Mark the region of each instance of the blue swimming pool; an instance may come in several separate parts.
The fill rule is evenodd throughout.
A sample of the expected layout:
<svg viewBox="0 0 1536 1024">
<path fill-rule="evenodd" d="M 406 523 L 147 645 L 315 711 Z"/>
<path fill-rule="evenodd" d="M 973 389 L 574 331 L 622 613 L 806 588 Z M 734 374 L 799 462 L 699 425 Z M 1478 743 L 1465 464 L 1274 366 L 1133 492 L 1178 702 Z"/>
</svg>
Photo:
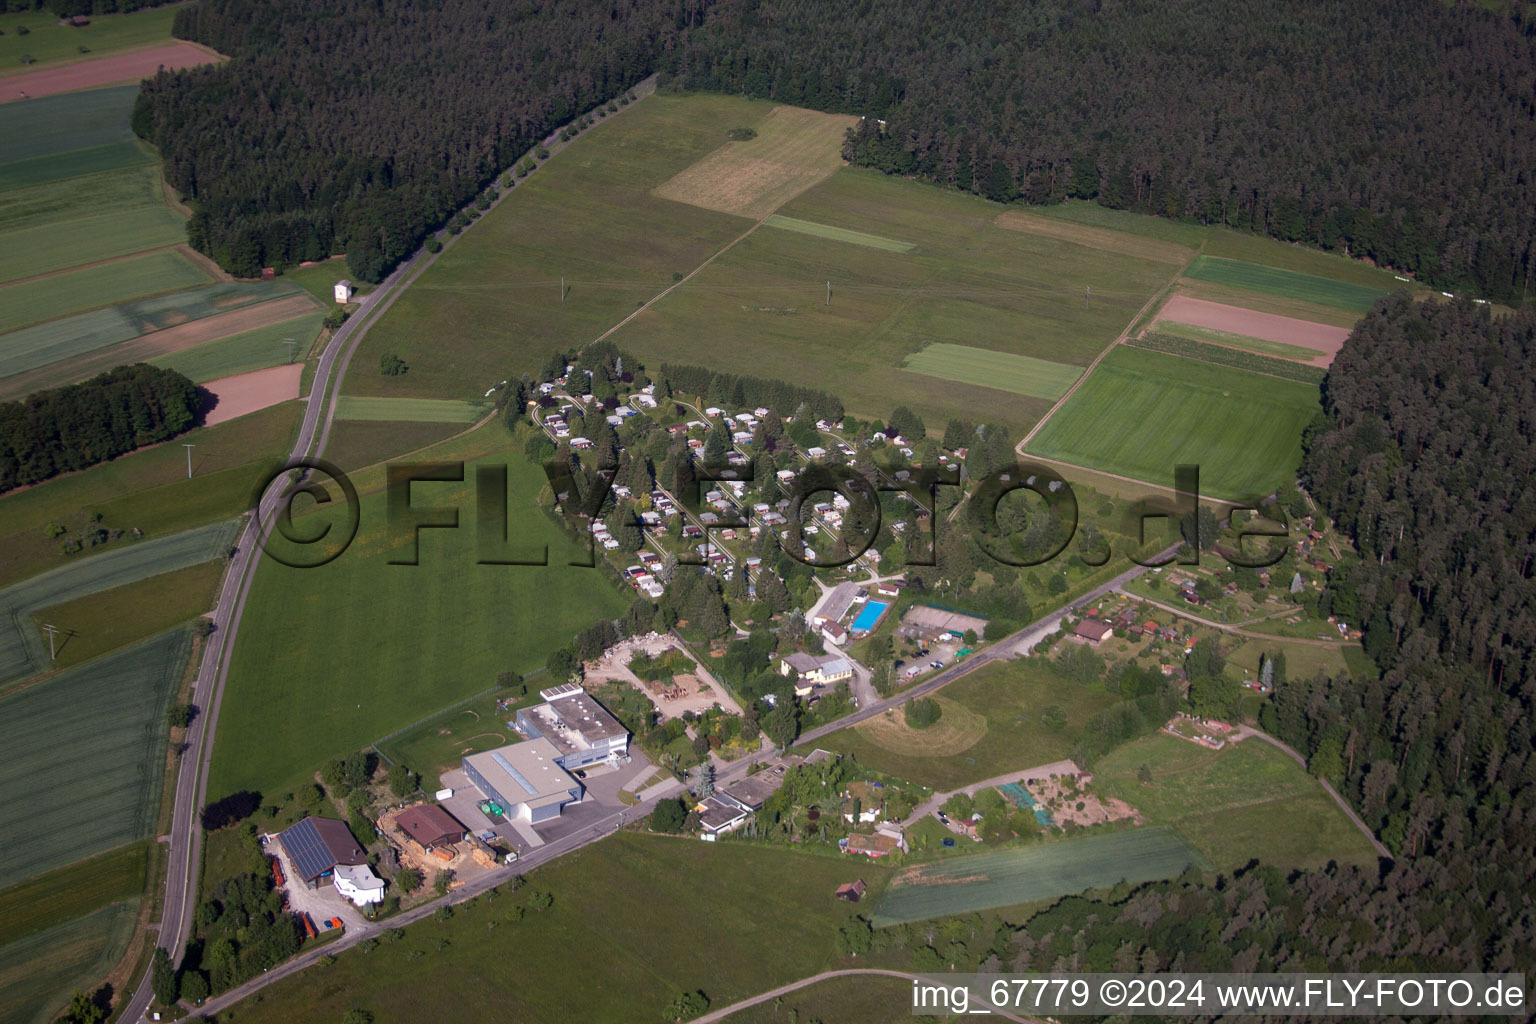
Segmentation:
<svg viewBox="0 0 1536 1024">
<path fill-rule="evenodd" d="M 889 602 L 869 601 L 852 622 L 850 628 L 854 632 L 868 632 L 874 629 L 880 618 L 889 606 Z"/>
</svg>

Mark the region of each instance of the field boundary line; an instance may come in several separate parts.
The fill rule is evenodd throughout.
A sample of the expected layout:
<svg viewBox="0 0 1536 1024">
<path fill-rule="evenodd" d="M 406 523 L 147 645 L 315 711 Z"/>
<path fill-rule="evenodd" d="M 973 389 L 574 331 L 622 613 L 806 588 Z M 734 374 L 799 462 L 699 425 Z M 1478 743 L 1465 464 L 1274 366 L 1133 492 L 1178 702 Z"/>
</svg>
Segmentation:
<svg viewBox="0 0 1536 1024">
<path fill-rule="evenodd" d="M 1203 253 L 1206 243 L 1202 243 L 1174 273 L 1165 285 L 1151 296 L 1132 318 L 1124 329 L 1090 362 L 1076 382 L 1066 391 L 1015 447 L 1016 454 L 1024 457 L 1026 447 L 1048 422 L 1070 399 L 1107 355 L 1126 340 L 1144 316 L 1157 304 L 1164 301 L 1194 261 Z"/>
</svg>

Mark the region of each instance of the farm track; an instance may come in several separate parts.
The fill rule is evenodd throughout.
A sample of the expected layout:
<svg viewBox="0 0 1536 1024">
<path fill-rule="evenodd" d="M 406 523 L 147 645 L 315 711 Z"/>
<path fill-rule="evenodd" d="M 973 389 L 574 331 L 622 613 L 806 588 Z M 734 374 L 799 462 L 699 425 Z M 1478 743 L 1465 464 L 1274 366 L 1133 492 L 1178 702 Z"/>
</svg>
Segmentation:
<svg viewBox="0 0 1536 1024">
<path fill-rule="evenodd" d="M 882 976 L 913 981 L 922 980 L 922 975 L 901 971 L 871 968 L 826 971 L 779 987 L 766 992 L 712 1011 L 693 1019 L 692 1024 L 716 1024 L 741 1011 L 781 997 L 823 981 L 849 976 Z M 991 1015 L 1022 1024 L 1045 1024 L 1039 1018 L 1018 1016 L 1002 1010 L 992 1010 Z"/>
</svg>

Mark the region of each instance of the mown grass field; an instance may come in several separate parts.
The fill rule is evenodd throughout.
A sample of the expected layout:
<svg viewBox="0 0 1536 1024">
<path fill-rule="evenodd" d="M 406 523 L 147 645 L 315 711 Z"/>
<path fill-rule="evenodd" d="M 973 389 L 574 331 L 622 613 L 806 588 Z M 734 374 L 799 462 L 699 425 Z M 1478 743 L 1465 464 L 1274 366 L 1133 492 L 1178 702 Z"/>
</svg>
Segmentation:
<svg viewBox="0 0 1536 1024">
<path fill-rule="evenodd" d="M 912 243 L 904 242 L 856 231 L 773 214 L 765 222 L 765 226 L 796 232 L 818 238 L 899 253 L 907 252 L 917 247 Z"/>
<path fill-rule="evenodd" d="M 786 1024 L 788 1020 L 836 1022 L 874 1021 L 900 1021 L 911 1015 L 913 998 L 910 981 L 902 978 L 876 975 L 855 975 L 824 980 L 783 997 L 741 1010 L 725 1018 L 726 1024 Z"/>
<path fill-rule="evenodd" d="M 161 293 L 206 284 L 211 280 L 208 274 L 174 248 L 0 287 L 0 331 L 9 331 L 37 322 Z"/>
<path fill-rule="evenodd" d="M 83 556 L 58 569 L 0 590 L 0 684 L 50 669 L 48 641 L 30 622 L 32 615 L 95 594 L 138 583 L 158 575 L 196 565 L 224 556 L 237 535 L 236 523 L 230 520 L 146 541 L 112 547 L 94 556 Z M 104 631 L 108 624 L 97 622 L 89 628 Z M 116 628 L 130 633 L 134 627 L 128 624 Z M 84 625 L 93 621 L 82 615 L 79 621 Z M 88 644 L 103 642 L 99 635 Z"/>
<path fill-rule="evenodd" d="M 0 875 L 21 881 L 147 836 L 156 817 L 166 756 L 166 709 L 181 680 L 190 648 L 188 632 L 178 629 L 0 698 L 0 714 L 9 729 L 8 757 L 0 767 L 0 829 L 8 838 L 0 853 Z"/>
<path fill-rule="evenodd" d="M 1193 250 L 1198 249 L 1208 238 L 1209 230 L 1203 226 L 1127 211 L 1114 210 L 1086 200 L 1070 200 L 1061 204 L 1027 207 L 1030 214 L 1120 232 L 1181 246 Z"/>
<path fill-rule="evenodd" d="M 26 187 L 79 176 L 136 167 L 156 163 L 157 159 L 152 149 L 142 142 L 132 139 L 7 162 L 0 165 L 0 191 Z"/>
<path fill-rule="evenodd" d="M 40 627 L 44 622 L 73 634 L 61 641 L 53 667 L 65 669 L 197 618 L 212 607 L 227 564 L 222 558 L 163 573 L 32 612 L 32 619 Z"/>
<path fill-rule="evenodd" d="M 967 346 L 939 343 L 927 347 L 908 357 L 902 368 L 912 372 L 1043 399 L 1056 400 L 1082 375 L 1080 367 Z"/>
<path fill-rule="evenodd" d="M 445 710 L 377 743 L 377 748 L 392 761 L 406 764 L 423 777 L 422 789 L 434 789 L 442 770 L 459 767 L 463 754 L 491 749 L 517 740 L 517 736 L 506 723 L 514 716 L 514 708 L 539 703 L 538 689 L 555 684 L 551 677 L 539 673 L 527 680 L 528 694 L 518 698 L 515 688 L 499 689 Z M 515 703 L 504 711 L 497 709 L 496 704 L 499 699 L 514 699 Z"/>
<path fill-rule="evenodd" d="M 1032 660 L 989 663 L 940 690 L 941 697 L 984 719 L 985 731 L 977 729 L 968 745 L 952 739 L 940 749 L 925 753 L 922 739 L 925 732 L 907 729 L 898 710 L 889 725 L 859 725 L 818 740 L 816 745 L 833 751 L 851 753 L 865 766 L 944 792 L 1015 769 L 1021 770 L 1065 758 L 1083 724 L 1117 699 L 1098 686 L 1083 686 L 1058 678 Z M 1059 707 L 1066 717 L 1066 726 L 1055 730 L 1043 720 L 1047 708 Z M 944 718 L 930 729 L 943 728 Z"/>
<path fill-rule="evenodd" d="M 1172 831 L 1156 828 L 1137 829 L 977 853 L 910 868 L 896 875 L 877 905 L 871 922 L 878 927 L 1058 897 L 1127 882 L 1135 883 L 1177 876 L 1191 866 L 1202 865 L 1199 853 Z"/>
<path fill-rule="evenodd" d="M 353 280 L 344 257 L 336 257 L 329 260 L 319 262 L 312 266 L 288 268 L 282 272 L 280 279 L 297 286 L 308 292 L 328 308 L 334 305 L 334 284 L 341 279 Z M 375 286 L 354 281 L 354 298 L 369 294 Z"/>
<path fill-rule="evenodd" d="M 1399 281 L 1393 272 L 1343 255 L 1285 243 L 1257 235 L 1226 229 L 1212 229 L 1204 250 L 1205 256 L 1260 265 L 1360 286 L 1369 290 L 1388 292 L 1403 288 L 1419 289 L 1410 282 Z"/>
<path fill-rule="evenodd" d="M 1269 375 L 1316 386 L 1321 384 L 1326 374 L 1325 368 L 1245 351 L 1222 345 L 1212 344 L 1149 330 L 1138 337 L 1127 339 L 1126 344 L 1138 348 L 1151 350 L 1222 366 L 1227 366 Z"/>
<path fill-rule="evenodd" d="M 463 424 L 434 422 L 336 421 L 332 425 L 323 456 L 348 472 L 440 442 L 465 429 Z"/>
<path fill-rule="evenodd" d="M 233 516 L 249 508 L 253 489 L 288 448 L 302 406 L 292 401 L 223 424 L 192 430 L 172 443 L 155 446 L 0 498 L 0 587 L 78 560 L 61 552 L 59 542 L 46 536 L 50 522 L 82 530 L 90 513 L 101 512 L 103 527 L 130 532 L 138 528 L 149 538 L 164 537 Z M 184 442 L 193 443 L 193 478 L 187 479 Z"/>
<path fill-rule="evenodd" d="M 0 281 L 9 281 L 185 241 L 184 219 L 165 204 L 156 167 L 133 167 L 84 177 L 66 179 L 0 193 Z"/>
<path fill-rule="evenodd" d="M 304 316 L 233 335 L 202 345 L 151 360 L 154 365 L 176 369 L 198 383 L 288 363 L 290 358 L 289 338 L 295 343 L 291 350 L 293 362 L 302 361 L 322 329 L 325 314 L 317 311 Z"/>
<path fill-rule="evenodd" d="M 1219 869 L 1235 869 L 1254 859 L 1285 868 L 1317 868 L 1331 861 L 1374 864 L 1375 851 L 1313 777 L 1282 751 L 1254 737 L 1216 752 L 1160 732 L 1116 749 L 1094 764 L 1094 791 L 1124 800 L 1142 812 L 1150 822 L 1175 829 Z M 1154 779 L 1150 786 L 1140 784 L 1137 773 L 1141 764 L 1149 765 Z"/>
<path fill-rule="evenodd" d="M 66 1007 L 74 990 L 96 985 L 125 954 L 134 931 L 137 900 L 126 900 L 19 940 L 0 945 L 0 990 L 6 997 L 0 1001 L 0 1024 L 45 1024 Z"/>
<path fill-rule="evenodd" d="M 1171 485 L 1176 464 L 1198 464 L 1202 493 L 1218 498 L 1241 499 L 1264 494 L 1290 478 L 1299 464 L 1301 432 L 1317 410 L 1319 399 L 1316 387 L 1121 345 L 1112 351 L 1030 444 L 1031 453 L 1141 480 Z"/>
<path fill-rule="evenodd" d="M 390 557 L 406 557 L 410 534 L 392 540 L 385 518 L 380 472 L 356 480 L 363 496 L 360 533 L 346 553 L 319 569 L 294 569 L 263 559 L 253 584 L 235 650 L 217 738 L 209 793 L 220 795 L 243 788 L 268 789 L 305 777 L 328 758 L 353 750 L 453 702 L 492 686 L 501 671 L 527 672 L 545 663 L 549 652 L 599 617 L 616 617 L 628 601 L 598 570 L 569 566 L 578 549 L 533 504 L 545 478 L 538 468 L 513 455 L 508 462 L 510 531 L 521 551 L 548 544 L 549 566 L 476 565 L 474 469 L 466 466 L 466 483 L 414 484 L 413 501 L 418 507 L 454 505 L 461 509 L 459 530 L 422 530 L 418 566 L 390 565 Z M 494 425 L 422 457 L 455 458 L 504 447 L 504 429 Z"/>
<path fill-rule="evenodd" d="M 330 967 L 302 972 L 266 988 L 260 1001 L 242 1004 L 237 1013 L 245 1024 L 294 1020 L 338 1020 L 351 1006 L 366 1009 L 382 1024 L 430 1019 L 560 1021 L 661 1021 L 667 1004 L 680 992 L 702 988 L 714 1006 L 722 1006 L 825 969 L 834 959 L 834 932 L 855 910 L 833 897 L 834 888 L 857 874 L 871 887 L 871 900 L 883 887 L 890 870 L 877 864 L 850 865 L 845 859 L 737 843 L 707 844 L 689 840 L 624 833 L 558 859 L 528 874 L 529 887 L 553 894 L 553 907 L 509 924 L 512 906 L 526 904 L 526 890 L 457 909 L 450 922 L 410 925 L 400 942 L 386 943 L 366 954 L 348 950 Z M 572 984 L 568 969 L 574 948 L 602 966 L 602 984 Z"/>
<path fill-rule="evenodd" d="M 1152 329 L 1161 333 L 1196 341 L 1201 341 L 1265 355 L 1304 362 L 1317 358 L 1320 353 L 1315 349 L 1202 327 L 1166 320 L 1158 320 Z"/>
<path fill-rule="evenodd" d="M 395 352 L 411 367 L 407 375 L 390 379 L 371 371 L 350 374 L 346 386 L 350 394 L 473 399 L 512 373 L 535 371 L 554 347 L 575 348 L 594 339 L 750 227 L 752 220 L 658 197 L 651 190 L 725 143 L 729 129 L 760 123 L 773 104 L 730 97 L 653 95 L 616 113 L 531 174 L 497 209 L 480 219 L 411 286 L 368 333 L 353 360 L 356 367 L 375 368 L 382 353 Z M 568 284 L 564 303 L 560 297 L 560 278 Z"/>
<path fill-rule="evenodd" d="M 49 65 L 82 61 L 116 51 L 141 48 L 157 43 L 171 41 L 171 26 L 175 13 L 174 7 L 161 7 L 122 14 L 92 15 L 90 25 L 78 27 L 59 25 L 59 19 L 45 10 L 12 12 L 0 15 L 0 77 L 37 70 Z M 20 59 L 23 54 L 30 54 L 37 63 L 23 66 Z M 16 29 L 22 25 L 30 31 L 25 35 L 18 35 Z M 80 46 L 88 47 L 89 54 L 79 54 Z"/>
<path fill-rule="evenodd" d="M 469 424 L 476 422 L 490 411 L 490 403 L 449 400 L 410 398 L 387 398 L 344 396 L 337 401 L 335 416 L 339 420 L 361 421 L 447 423 Z"/>
<path fill-rule="evenodd" d="M 901 372 L 904 359 L 926 346 L 947 343 L 991 350 L 1059 364 L 1085 365 L 1128 324 L 1145 302 L 1177 272 L 1177 266 L 1062 240 L 1050 234 L 997 226 L 1001 206 L 867 170 L 844 168 L 781 208 L 782 216 L 917 244 L 912 252 L 896 253 L 780 231 L 758 230 L 615 334 L 615 341 L 647 358 L 711 365 L 739 365 L 751 372 L 830 389 L 856 414 L 883 417 L 896 405 L 909 405 L 932 424 L 986 410 L 986 416 L 1021 432 L 1048 409 L 1051 402 L 994 388 Z M 1094 293 L 1085 308 L 1084 289 Z"/>
<path fill-rule="evenodd" d="M 0 891 L 0 920 L 6 921 L 6 939 L 15 941 L 117 902 L 136 898 L 143 889 L 148 868 L 148 840 L 129 844 L 79 863 L 49 872 Z"/>
<path fill-rule="evenodd" d="M 1362 314 L 1387 292 L 1376 288 L 1259 264 L 1209 256 L 1202 254 L 1195 259 L 1185 273 L 1186 277 L 1288 298 L 1305 300 Z"/>
</svg>

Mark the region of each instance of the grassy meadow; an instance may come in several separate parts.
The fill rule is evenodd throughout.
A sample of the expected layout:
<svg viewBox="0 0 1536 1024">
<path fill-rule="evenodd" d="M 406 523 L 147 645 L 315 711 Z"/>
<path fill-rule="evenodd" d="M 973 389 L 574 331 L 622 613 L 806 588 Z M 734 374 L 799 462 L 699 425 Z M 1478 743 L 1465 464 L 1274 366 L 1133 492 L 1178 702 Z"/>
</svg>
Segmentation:
<svg viewBox="0 0 1536 1024">
<path fill-rule="evenodd" d="M 166 710 L 181 680 L 190 648 L 188 633 L 179 629 L 62 673 L 36 685 L 0 697 L 0 714 L 11 736 L 6 762 L 0 766 L 0 830 L 8 840 L 0 851 L 0 877 L 21 881 L 146 836 L 151 831 L 159 804 L 166 757 Z"/>
<path fill-rule="evenodd" d="M 899 710 L 874 721 L 847 728 L 817 741 L 816 745 L 829 750 L 853 754 L 862 765 L 944 792 L 1012 770 L 1050 763 L 1065 757 L 1078 733 L 1093 716 L 1118 700 L 1099 686 L 1084 686 L 1056 677 L 1036 661 L 991 662 L 938 691 L 945 713 L 936 724 L 920 731 L 909 728 Z M 1047 708 L 1061 708 L 1067 723 L 1057 730 L 1044 721 Z M 965 725 L 960 735 L 954 735 L 954 716 L 949 705 L 960 707 Z"/>
<path fill-rule="evenodd" d="M 163 573 L 32 612 L 35 624 L 49 623 L 72 634 L 59 645 L 53 667 L 64 669 L 197 618 L 213 607 L 227 563 L 221 558 Z"/>
<path fill-rule="evenodd" d="M 367 398 L 343 395 L 338 401 L 334 415 L 338 420 L 357 421 L 448 423 L 472 424 L 484 417 L 491 409 L 489 402 L 480 402 L 411 398 Z"/>
<path fill-rule="evenodd" d="M 210 279 L 207 273 L 178 250 L 169 249 L 0 287 L 0 331 L 9 331 L 32 323 L 102 306 L 108 306 L 165 292 L 207 284 Z"/>
<path fill-rule="evenodd" d="M 1265 493 L 1292 477 L 1299 463 L 1301 432 L 1319 407 L 1316 387 L 1122 345 L 1111 353 L 1030 444 L 1031 453 L 1147 481 L 1171 483 L 1176 464 L 1199 464 L 1202 492 L 1218 498 L 1238 499 Z"/>
<path fill-rule="evenodd" d="M 1082 375 L 1079 367 L 984 349 L 939 343 L 927 347 L 908 357 L 901 368 L 912 372 L 1043 399 L 1056 400 Z"/>
<path fill-rule="evenodd" d="M 321 331 L 325 314 L 318 311 L 247 331 L 151 360 L 152 364 L 177 370 L 198 383 L 284 364 L 290 361 L 289 339 L 295 343 L 291 351 L 293 361 L 303 361 Z"/>
<path fill-rule="evenodd" d="M 1300 299 L 1359 313 L 1367 311 L 1387 291 L 1362 285 L 1274 267 L 1201 254 L 1184 273 L 1186 277 L 1289 298 Z"/>
<path fill-rule="evenodd" d="M 1175 829 L 1220 870 L 1238 869 L 1254 858 L 1282 868 L 1318 868 L 1331 861 L 1373 864 L 1376 857 L 1371 845 L 1307 771 L 1277 748 L 1254 737 L 1216 752 L 1160 732 L 1125 745 L 1104 756 L 1094 766 L 1093 790 L 1101 795 L 1122 799 L 1142 812 L 1151 823 Z M 1144 786 L 1137 777 L 1142 763 L 1150 768 L 1154 782 Z"/>
<path fill-rule="evenodd" d="M 217 737 L 209 793 L 218 795 L 244 788 L 275 789 L 311 772 L 328 758 L 356 749 L 439 708 L 492 686 L 501 671 L 527 672 L 543 664 L 549 652 L 599 617 L 619 615 L 628 601 L 599 571 L 570 566 L 577 549 L 533 503 L 545 482 L 541 471 L 514 454 L 490 456 L 508 465 L 510 530 L 521 550 L 548 544 L 549 566 L 476 565 L 474 469 L 466 466 L 466 483 L 415 484 L 412 499 L 419 507 L 452 505 L 461 510 L 458 530 L 421 530 L 418 565 L 390 565 L 389 558 L 406 557 L 410 534 L 391 540 L 378 472 L 356 481 L 363 494 L 360 533 L 346 552 L 320 569 L 292 569 L 265 558 L 257 571 L 236 644 Z M 505 433 L 496 425 L 423 455 L 424 459 L 479 455 Z"/>
<path fill-rule="evenodd" d="M 25 882 L 0 890 L 0 919 L 7 923 L 6 941 L 15 941 L 94 911 L 112 903 L 136 898 L 143 889 L 149 864 L 149 844 L 148 840 L 128 844 L 87 860 L 37 876 Z"/>
<path fill-rule="evenodd" d="M 136 528 L 149 538 L 165 537 L 234 516 L 250 507 L 253 490 L 287 450 L 302 406 L 291 401 L 212 427 L 197 428 L 171 443 L 143 449 L 102 464 L 0 497 L 0 587 L 54 568 L 76 564 L 81 556 L 66 555 L 47 529 L 50 523 L 81 531 L 91 526 L 90 515 L 101 513 L 101 527 L 132 533 Z M 192 455 L 193 477 L 187 478 L 187 454 L 182 442 L 195 444 Z M 114 547 L 132 543 L 127 538 L 113 543 Z"/>
<path fill-rule="evenodd" d="M 438 1015 L 463 1020 L 592 1021 L 662 1021 L 666 1005 L 680 992 L 702 989 L 715 1007 L 722 1006 L 825 969 L 833 963 L 835 931 L 854 911 L 832 895 L 836 886 L 857 875 L 869 885 L 871 901 L 883 890 L 890 868 L 762 846 L 621 833 L 530 872 L 528 890 L 458 908 L 447 923 L 423 922 L 406 928 L 401 939 L 368 952 L 346 951 L 330 966 L 308 970 L 267 987 L 260 1000 L 243 1003 L 235 1012 L 243 1024 L 309 1019 L 338 1020 L 352 1006 L 370 1011 L 380 1024 L 417 1021 Z M 568 967 L 573 948 L 602 966 L 600 984 L 571 984 Z M 536 889 L 551 893 L 554 906 L 513 923 L 513 907 L 527 905 L 526 892 Z"/>
<path fill-rule="evenodd" d="M 0 15 L 0 77 L 37 70 L 51 65 L 78 62 L 118 51 L 138 49 L 172 41 L 171 28 L 176 8 L 168 6 L 121 14 L 91 15 L 91 24 L 81 27 L 61 25 L 58 18 L 44 10 L 8 12 Z M 23 54 L 30 54 L 37 62 L 26 66 L 19 60 Z M 17 35 L 17 29 L 23 26 L 30 30 L 24 35 Z M 86 55 L 78 51 L 83 46 L 90 50 Z"/>
<path fill-rule="evenodd" d="M 26 937 L 0 945 L 0 990 L 6 997 L 0 1001 L 0 1024 L 46 1024 L 67 1006 L 74 990 L 94 987 L 122 959 L 134 934 L 137 900 L 125 900 Z"/>
</svg>

